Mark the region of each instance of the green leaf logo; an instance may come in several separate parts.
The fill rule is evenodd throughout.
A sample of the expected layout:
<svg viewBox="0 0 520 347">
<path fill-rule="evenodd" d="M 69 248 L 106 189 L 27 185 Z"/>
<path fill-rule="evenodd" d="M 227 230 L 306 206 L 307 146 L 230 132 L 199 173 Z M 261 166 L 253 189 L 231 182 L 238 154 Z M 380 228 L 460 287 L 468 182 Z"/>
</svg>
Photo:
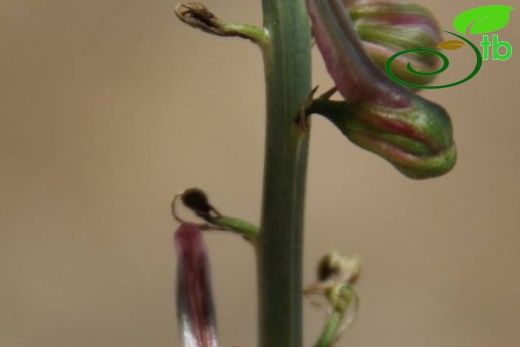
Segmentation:
<svg viewBox="0 0 520 347">
<path fill-rule="evenodd" d="M 488 5 L 470 9 L 463 12 L 456 16 L 453 22 L 454 28 L 461 34 L 465 35 L 468 28 L 470 29 L 469 34 L 484 34 L 498 30 L 506 26 L 509 20 L 510 14 L 514 7 L 503 5 Z"/>
</svg>

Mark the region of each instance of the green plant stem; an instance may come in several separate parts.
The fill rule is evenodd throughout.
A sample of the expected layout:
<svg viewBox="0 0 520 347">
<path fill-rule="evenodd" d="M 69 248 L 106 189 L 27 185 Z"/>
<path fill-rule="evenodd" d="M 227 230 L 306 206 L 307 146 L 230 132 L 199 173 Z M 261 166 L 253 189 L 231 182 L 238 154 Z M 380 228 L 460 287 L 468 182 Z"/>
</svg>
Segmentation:
<svg viewBox="0 0 520 347">
<path fill-rule="evenodd" d="M 333 310 L 329 315 L 321 335 L 320 337 L 313 347 L 328 347 L 332 346 L 335 341 L 337 337 L 338 331 L 340 330 L 341 324 L 343 317 L 343 313 L 337 310 Z"/>
<path fill-rule="evenodd" d="M 310 50 L 311 44 L 310 28 L 306 10 L 303 0 L 263 0 L 264 26 L 270 38 L 270 44 L 263 47 L 266 80 L 267 116 L 266 144 L 261 229 L 258 246 L 259 290 L 259 347 L 302 347 L 302 258 L 304 205 L 309 136 L 308 132 L 304 132 L 297 126 L 295 121 L 302 105 L 309 96 L 311 84 Z"/>
<path fill-rule="evenodd" d="M 259 232 L 256 226 L 244 220 L 237 218 L 226 216 L 221 216 L 218 217 L 211 220 L 211 223 L 217 226 L 226 228 L 248 239 L 255 244 L 256 244 Z"/>
</svg>

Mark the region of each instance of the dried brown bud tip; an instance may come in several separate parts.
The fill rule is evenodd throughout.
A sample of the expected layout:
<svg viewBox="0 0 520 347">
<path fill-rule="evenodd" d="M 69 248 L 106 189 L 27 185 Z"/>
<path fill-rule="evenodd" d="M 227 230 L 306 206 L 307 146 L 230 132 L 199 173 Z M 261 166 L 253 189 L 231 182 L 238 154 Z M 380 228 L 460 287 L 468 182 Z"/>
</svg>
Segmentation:
<svg viewBox="0 0 520 347">
<path fill-rule="evenodd" d="M 192 188 L 184 191 L 181 196 L 181 199 L 184 205 L 193 211 L 198 216 L 206 220 L 210 220 L 218 216 L 219 214 L 213 206 L 209 202 L 207 196 L 203 190 L 196 188 Z"/>
</svg>

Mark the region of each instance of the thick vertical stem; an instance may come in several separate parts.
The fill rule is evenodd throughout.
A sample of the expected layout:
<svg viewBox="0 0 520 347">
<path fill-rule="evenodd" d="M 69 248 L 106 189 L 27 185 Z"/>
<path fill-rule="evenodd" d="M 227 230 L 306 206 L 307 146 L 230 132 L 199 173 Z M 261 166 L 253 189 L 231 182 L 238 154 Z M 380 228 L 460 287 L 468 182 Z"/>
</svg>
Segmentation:
<svg viewBox="0 0 520 347">
<path fill-rule="evenodd" d="M 263 0 L 264 25 L 271 38 L 271 44 L 264 48 L 265 71 L 267 91 L 267 129 L 261 231 L 259 241 L 259 299 L 260 347 L 302 347 L 302 261 L 305 185 L 307 165 L 309 134 L 301 131 L 295 123 L 301 105 L 309 96 L 311 83 L 310 50 L 310 28 L 305 5 L 303 0 Z"/>
</svg>

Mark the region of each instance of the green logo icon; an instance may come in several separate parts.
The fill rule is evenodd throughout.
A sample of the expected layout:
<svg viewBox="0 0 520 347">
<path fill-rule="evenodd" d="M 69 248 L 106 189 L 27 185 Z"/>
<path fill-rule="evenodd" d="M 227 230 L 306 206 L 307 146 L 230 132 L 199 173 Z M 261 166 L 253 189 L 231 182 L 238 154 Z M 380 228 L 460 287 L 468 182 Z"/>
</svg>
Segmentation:
<svg viewBox="0 0 520 347">
<path fill-rule="evenodd" d="M 509 20 L 509 14 L 514 8 L 510 6 L 500 5 L 489 5 L 474 8 L 463 12 L 456 16 L 453 21 L 453 25 L 456 30 L 464 36 L 469 27 L 469 34 L 484 34 L 499 30 L 506 26 Z"/>
<path fill-rule="evenodd" d="M 493 60 L 499 60 L 503 61 L 507 60 L 511 57 L 512 53 L 512 47 L 510 43 L 506 41 L 498 41 L 498 34 L 493 34 L 492 37 L 492 41 L 489 41 L 489 35 L 484 35 L 481 43 L 480 44 L 483 48 L 483 59 L 488 61 L 489 57 L 489 47 L 492 46 L 492 56 Z M 501 47 L 505 47 L 505 52 L 506 53 L 502 54 L 498 51 Z"/>
<path fill-rule="evenodd" d="M 479 71 L 482 65 L 482 60 L 489 60 L 489 48 L 492 47 L 492 56 L 493 60 L 506 61 L 512 56 L 512 47 L 510 43 L 506 41 L 499 41 L 497 34 L 493 34 L 491 42 L 488 35 L 483 35 L 483 39 L 480 43 L 483 49 L 483 54 L 481 54 L 478 48 L 470 41 L 463 36 L 449 31 L 444 31 L 460 39 L 460 40 L 451 39 L 438 44 L 437 48 L 448 50 L 455 50 L 464 47 L 465 43 L 472 48 L 476 56 L 476 61 L 475 66 L 471 73 L 466 77 L 459 81 L 444 85 L 436 86 L 430 86 L 418 85 L 406 82 L 396 77 L 391 68 L 392 62 L 401 55 L 414 52 L 427 52 L 439 56 L 443 62 L 442 66 L 436 71 L 428 72 L 422 72 L 415 70 L 409 62 L 406 67 L 411 73 L 419 75 L 435 75 L 441 73 L 447 69 L 449 65 L 449 60 L 446 55 L 436 50 L 421 48 L 410 49 L 399 52 L 390 57 L 385 64 L 385 69 L 390 78 L 399 83 L 412 88 L 429 89 L 436 89 L 452 87 L 465 82 L 474 77 Z M 506 26 L 509 21 L 510 13 L 514 8 L 510 6 L 502 5 L 488 5 L 470 9 L 463 12 L 456 16 L 453 22 L 453 26 L 460 34 L 465 35 L 469 28 L 469 34 L 487 34 L 501 29 Z M 499 48 L 505 48 L 505 53 L 501 53 Z"/>
</svg>

